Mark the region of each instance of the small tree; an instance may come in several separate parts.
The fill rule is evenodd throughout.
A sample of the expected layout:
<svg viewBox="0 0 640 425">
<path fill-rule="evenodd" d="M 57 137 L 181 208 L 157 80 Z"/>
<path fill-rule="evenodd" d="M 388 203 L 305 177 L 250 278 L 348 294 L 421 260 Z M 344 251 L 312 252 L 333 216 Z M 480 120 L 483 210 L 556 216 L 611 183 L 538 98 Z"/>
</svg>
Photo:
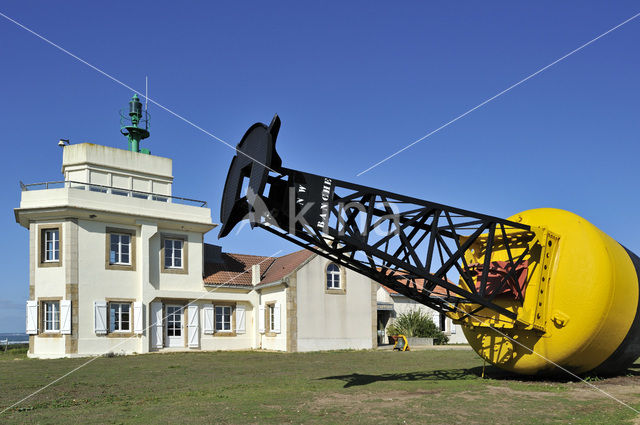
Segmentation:
<svg viewBox="0 0 640 425">
<path fill-rule="evenodd" d="M 388 326 L 387 331 L 388 335 L 395 335 L 402 334 L 408 337 L 433 338 L 436 345 L 447 344 L 448 338 L 436 325 L 428 314 L 420 310 L 416 309 L 399 315 L 392 324 Z"/>
</svg>

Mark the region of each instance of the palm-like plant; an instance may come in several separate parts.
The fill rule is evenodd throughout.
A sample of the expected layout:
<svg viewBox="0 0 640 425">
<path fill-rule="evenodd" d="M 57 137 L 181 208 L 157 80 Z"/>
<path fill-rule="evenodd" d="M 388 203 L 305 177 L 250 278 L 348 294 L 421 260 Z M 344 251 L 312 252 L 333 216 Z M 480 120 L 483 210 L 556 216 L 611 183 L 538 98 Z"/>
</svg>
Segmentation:
<svg viewBox="0 0 640 425">
<path fill-rule="evenodd" d="M 443 332 L 439 330 L 429 314 L 417 309 L 399 315 L 392 324 L 387 327 L 387 334 L 392 335 L 404 334 L 407 337 L 434 338 L 434 344 L 440 345 L 448 343 L 448 338 Z"/>
</svg>

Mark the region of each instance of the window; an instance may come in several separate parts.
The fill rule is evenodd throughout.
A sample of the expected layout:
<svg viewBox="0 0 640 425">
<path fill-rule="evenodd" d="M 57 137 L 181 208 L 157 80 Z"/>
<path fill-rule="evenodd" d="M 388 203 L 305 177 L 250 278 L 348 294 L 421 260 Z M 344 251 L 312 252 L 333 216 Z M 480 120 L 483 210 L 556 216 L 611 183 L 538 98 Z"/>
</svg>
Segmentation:
<svg viewBox="0 0 640 425">
<path fill-rule="evenodd" d="M 129 196 L 129 192 L 124 190 L 114 189 L 112 189 L 111 192 L 112 194 L 122 196 L 128 197 Z"/>
<path fill-rule="evenodd" d="M 59 229 L 43 229 L 43 242 L 44 246 L 43 253 L 43 262 L 59 262 L 59 244 L 60 240 L 59 235 Z"/>
<path fill-rule="evenodd" d="M 264 332 L 266 336 L 271 336 L 269 337 L 277 336 L 280 332 L 281 310 L 280 303 L 276 302 L 265 303 L 264 309 L 260 308 L 259 312 L 261 319 L 259 319 L 259 326 L 260 332 Z"/>
<path fill-rule="evenodd" d="M 189 245 L 187 241 L 187 235 L 179 234 L 162 234 L 161 239 L 161 253 L 160 251 L 161 262 L 160 273 L 179 274 L 188 274 L 188 261 L 189 257 L 188 252 Z"/>
<path fill-rule="evenodd" d="M 105 252 L 105 269 L 135 271 L 136 267 L 136 239 L 134 230 L 123 228 L 113 228 L 107 227 L 105 241 L 106 241 Z"/>
<path fill-rule="evenodd" d="M 43 323 L 45 332 L 60 332 L 60 306 L 59 301 L 47 301 L 43 303 Z"/>
<path fill-rule="evenodd" d="M 183 245 L 184 241 L 177 239 L 164 239 L 164 260 L 165 268 L 174 269 L 181 269 L 183 266 Z"/>
<path fill-rule="evenodd" d="M 269 328 L 268 328 L 270 333 L 276 329 L 275 318 L 275 304 L 271 304 L 269 305 L 268 306 L 268 318 L 269 318 L 268 322 Z"/>
<path fill-rule="evenodd" d="M 327 289 L 341 289 L 341 272 L 339 266 L 331 262 L 327 267 L 326 271 L 326 275 Z"/>
<path fill-rule="evenodd" d="M 131 251 L 131 234 L 110 233 L 110 240 L 109 263 L 116 265 L 131 265 L 130 253 Z"/>
<path fill-rule="evenodd" d="M 107 193 L 107 188 L 102 186 L 98 186 L 90 185 L 89 188 L 90 191 L 95 192 L 103 193 Z"/>
<path fill-rule="evenodd" d="M 168 337 L 178 337 L 182 336 L 182 323 L 184 306 L 175 306 L 167 305 L 166 308 L 166 312 L 167 334 Z M 169 341 L 168 346 L 172 345 Z"/>
<path fill-rule="evenodd" d="M 231 314 L 232 310 L 231 306 L 215 306 L 215 332 L 231 332 Z"/>
<path fill-rule="evenodd" d="M 143 193 L 141 192 L 137 192 L 133 191 L 132 194 L 133 197 L 141 199 L 148 199 L 148 194 Z"/>
<path fill-rule="evenodd" d="M 59 267 L 61 264 L 61 247 L 62 225 L 58 224 L 59 225 L 45 225 L 39 226 L 38 230 L 37 230 L 39 238 L 39 267 Z"/>
<path fill-rule="evenodd" d="M 131 329 L 130 325 L 131 319 L 131 313 L 130 315 L 131 308 L 131 304 L 127 303 L 111 302 L 109 305 L 109 328 L 110 332 L 129 332 Z"/>
</svg>

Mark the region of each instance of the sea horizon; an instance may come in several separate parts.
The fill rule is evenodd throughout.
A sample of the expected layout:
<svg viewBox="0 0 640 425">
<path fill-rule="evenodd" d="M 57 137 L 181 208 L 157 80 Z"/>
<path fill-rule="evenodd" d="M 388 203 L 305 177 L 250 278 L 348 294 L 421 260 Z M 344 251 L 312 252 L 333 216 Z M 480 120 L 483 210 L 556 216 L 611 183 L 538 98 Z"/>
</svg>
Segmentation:
<svg viewBox="0 0 640 425">
<path fill-rule="evenodd" d="M 3 342 L 2 343 L 6 340 L 8 340 L 9 344 L 18 343 L 25 343 L 29 341 L 28 335 L 24 332 L 7 332 L 5 333 L 0 333 L 0 342 Z"/>
</svg>

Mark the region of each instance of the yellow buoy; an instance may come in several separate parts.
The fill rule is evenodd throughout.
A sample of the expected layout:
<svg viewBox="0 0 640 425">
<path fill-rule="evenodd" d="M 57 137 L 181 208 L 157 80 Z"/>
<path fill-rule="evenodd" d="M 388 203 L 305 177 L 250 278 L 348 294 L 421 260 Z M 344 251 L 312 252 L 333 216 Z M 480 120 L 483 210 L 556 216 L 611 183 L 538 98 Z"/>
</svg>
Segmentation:
<svg viewBox="0 0 640 425">
<path fill-rule="evenodd" d="M 532 232 L 513 231 L 507 235 L 512 252 L 507 253 L 500 237 L 494 241 L 491 261 L 506 260 L 508 255 L 516 256 L 523 255 L 527 260 L 526 278 L 524 282 L 524 300 L 518 302 L 512 294 L 497 295 L 495 302 L 519 315 L 515 321 L 477 306 L 464 307 L 470 315 L 452 314 L 453 318 L 463 325 L 465 336 L 475 351 L 488 362 L 510 371 L 523 374 L 542 374 L 557 371 L 557 365 L 577 373 L 613 374 L 625 369 L 640 356 L 640 332 L 639 287 L 640 259 L 586 220 L 568 211 L 545 208 L 525 211 L 509 219 L 532 226 Z M 466 260 L 471 264 L 482 264 L 485 238 L 480 238 Z"/>
</svg>

